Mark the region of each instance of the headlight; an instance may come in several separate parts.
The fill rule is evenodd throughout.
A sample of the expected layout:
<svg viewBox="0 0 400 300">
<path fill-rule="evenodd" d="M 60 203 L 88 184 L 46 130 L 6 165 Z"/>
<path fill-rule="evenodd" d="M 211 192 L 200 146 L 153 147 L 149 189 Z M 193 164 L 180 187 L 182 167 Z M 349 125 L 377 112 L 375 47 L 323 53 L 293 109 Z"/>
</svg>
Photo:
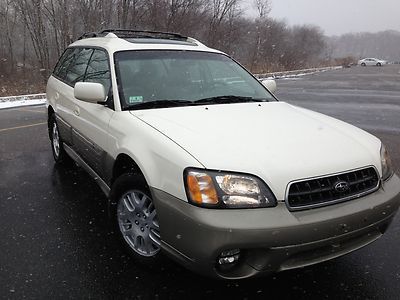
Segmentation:
<svg viewBox="0 0 400 300">
<path fill-rule="evenodd" d="M 245 174 L 225 172 L 211 171 L 199 169 L 186 169 L 184 173 L 185 186 L 188 198 L 191 203 L 200 206 L 214 208 L 245 208 L 272 207 L 276 206 L 276 199 L 264 182 L 255 176 Z"/>
<path fill-rule="evenodd" d="M 383 144 L 382 143 L 380 154 L 381 158 L 382 174 L 382 179 L 385 180 L 386 180 L 392 176 L 394 172 L 393 169 L 391 160 L 389 155 L 388 152 Z"/>
</svg>

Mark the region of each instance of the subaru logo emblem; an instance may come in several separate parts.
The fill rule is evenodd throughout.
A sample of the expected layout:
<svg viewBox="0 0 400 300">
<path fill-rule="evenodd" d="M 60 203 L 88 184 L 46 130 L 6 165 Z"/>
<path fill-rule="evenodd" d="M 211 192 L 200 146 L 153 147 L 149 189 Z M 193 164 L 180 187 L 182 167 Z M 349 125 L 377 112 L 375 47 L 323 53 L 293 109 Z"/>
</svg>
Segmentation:
<svg viewBox="0 0 400 300">
<path fill-rule="evenodd" d="M 339 181 L 341 182 L 337 182 L 334 186 L 334 189 L 338 192 L 342 193 L 347 191 L 348 189 L 349 191 L 349 186 L 347 182 L 343 181 Z"/>
</svg>

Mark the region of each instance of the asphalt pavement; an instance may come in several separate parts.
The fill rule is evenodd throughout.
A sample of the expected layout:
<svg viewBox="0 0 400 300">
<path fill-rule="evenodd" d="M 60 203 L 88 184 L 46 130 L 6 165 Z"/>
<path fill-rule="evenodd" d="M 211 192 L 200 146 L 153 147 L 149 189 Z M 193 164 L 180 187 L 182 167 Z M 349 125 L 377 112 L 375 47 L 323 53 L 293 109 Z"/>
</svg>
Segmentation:
<svg viewBox="0 0 400 300">
<path fill-rule="evenodd" d="M 158 266 L 151 269 L 139 265 L 123 251 L 107 217 L 106 199 L 92 179 L 78 167 L 58 167 L 54 165 L 47 133 L 45 108 L 41 106 L 0 110 L 0 298 L 5 299 L 121 298 L 138 299 L 355 299 L 400 299 L 400 214 L 396 217 L 392 225 L 384 236 L 373 244 L 343 257 L 311 267 L 279 273 L 273 276 L 239 281 L 216 281 L 198 276 L 166 259 Z M 279 80 L 277 96 L 282 100 L 333 116 L 358 126 L 376 135 L 384 141 L 392 155 L 398 175 L 400 170 L 400 65 L 394 66 L 363 68 L 359 67 L 325 72 L 290 80 Z"/>
</svg>

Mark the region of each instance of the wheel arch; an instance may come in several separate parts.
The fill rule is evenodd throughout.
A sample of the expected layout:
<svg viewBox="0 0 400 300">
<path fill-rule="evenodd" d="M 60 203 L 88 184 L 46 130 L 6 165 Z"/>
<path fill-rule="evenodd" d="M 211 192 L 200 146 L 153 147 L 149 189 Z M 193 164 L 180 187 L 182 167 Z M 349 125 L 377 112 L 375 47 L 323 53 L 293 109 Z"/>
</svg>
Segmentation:
<svg viewBox="0 0 400 300">
<path fill-rule="evenodd" d="M 55 114 L 55 112 L 51 105 L 49 105 L 47 111 L 48 115 L 47 116 L 48 134 L 50 139 L 51 139 L 51 133 L 50 124 L 50 120 L 53 114 Z"/>
<path fill-rule="evenodd" d="M 144 182 L 145 187 L 149 188 L 149 184 L 146 177 L 139 166 L 131 156 L 125 153 L 121 153 L 117 155 L 117 156 L 113 164 L 111 178 L 109 182 L 110 184 L 110 192 L 108 196 L 108 214 L 109 218 L 112 218 L 115 212 L 116 207 L 117 203 L 118 186 L 117 179 L 125 174 L 129 174 L 138 175 Z"/>
<path fill-rule="evenodd" d="M 116 179 L 120 176 L 126 173 L 130 173 L 132 174 L 141 176 L 146 182 L 147 185 L 148 183 L 144 174 L 139 166 L 132 157 L 127 154 L 123 153 L 119 153 L 113 165 L 112 171 L 111 182 L 111 186 L 112 186 Z"/>
</svg>

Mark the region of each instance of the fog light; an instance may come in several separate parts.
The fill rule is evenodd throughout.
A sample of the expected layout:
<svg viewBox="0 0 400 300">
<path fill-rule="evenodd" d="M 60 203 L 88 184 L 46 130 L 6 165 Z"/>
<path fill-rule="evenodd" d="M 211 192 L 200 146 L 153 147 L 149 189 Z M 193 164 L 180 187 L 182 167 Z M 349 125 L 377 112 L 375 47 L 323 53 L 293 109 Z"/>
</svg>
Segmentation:
<svg viewBox="0 0 400 300">
<path fill-rule="evenodd" d="M 240 249 L 231 249 L 233 250 L 229 250 L 221 252 L 221 253 L 218 260 L 218 264 L 221 265 L 232 264 L 238 261 L 240 256 Z"/>
</svg>

